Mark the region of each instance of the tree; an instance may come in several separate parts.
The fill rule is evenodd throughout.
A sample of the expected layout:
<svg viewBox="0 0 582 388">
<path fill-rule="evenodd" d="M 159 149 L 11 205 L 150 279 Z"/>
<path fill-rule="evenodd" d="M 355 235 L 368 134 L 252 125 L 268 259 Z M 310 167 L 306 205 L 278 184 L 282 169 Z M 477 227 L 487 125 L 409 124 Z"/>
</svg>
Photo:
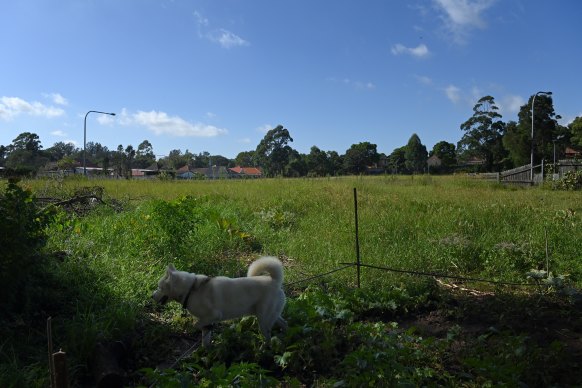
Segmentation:
<svg viewBox="0 0 582 388">
<path fill-rule="evenodd" d="M 343 156 L 339 155 L 337 151 L 326 151 L 329 167 L 329 174 L 335 176 L 344 174 L 344 163 Z"/>
<path fill-rule="evenodd" d="M 139 168 L 144 168 L 144 169 L 149 167 L 156 162 L 156 158 L 154 153 L 152 144 L 147 140 L 143 140 L 138 146 L 137 150 L 135 154 L 135 166 Z"/>
<path fill-rule="evenodd" d="M 128 179 L 132 177 L 132 172 L 134 157 L 135 159 L 136 152 L 132 145 L 128 145 L 125 150 L 124 155 L 124 167 L 125 177 Z"/>
<path fill-rule="evenodd" d="M 433 150 L 429 154 L 429 156 L 435 156 L 439 158 L 442 163 L 440 167 L 440 171 L 451 171 L 456 164 L 456 149 L 455 144 L 444 141 L 440 141 L 434 145 Z"/>
<path fill-rule="evenodd" d="M 97 142 L 87 142 L 85 146 L 86 153 L 86 157 L 87 161 L 101 167 L 106 171 L 108 167 L 111 154 L 106 146 L 104 146 Z"/>
<path fill-rule="evenodd" d="M 11 146 L 8 147 L 12 150 L 10 151 L 19 150 L 24 150 L 29 151 L 34 153 L 38 153 L 42 149 L 41 142 L 37 134 L 28 132 L 24 132 L 17 136 L 13 141 Z"/>
<path fill-rule="evenodd" d="M 23 174 L 35 174 L 37 170 L 47 162 L 48 158 L 43 156 L 41 153 L 42 146 L 38 135 L 30 132 L 24 132 L 19 135 L 13 140 L 12 144 L 7 147 L 8 151 L 8 154 L 5 161 L 5 166 L 15 171 L 17 171 Z"/>
<path fill-rule="evenodd" d="M 502 141 L 505 126 L 503 122 L 499 120 L 502 116 L 498 113 L 498 109 L 492 96 L 485 96 L 480 98 L 473 108 L 473 116 L 461 125 L 461 129 L 465 132 L 462 138 L 458 143 L 457 150 L 461 158 L 474 157 L 480 158 L 485 161 L 484 166 L 487 171 L 491 171 L 499 168 L 501 161 L 505 156 Z"/>
<path fill-rule="evenodd" d="M 5 145 L 0 145 L 0 166 L 3 166 L 5 162 L 5 160 L 7 156 L 9 151 L 8 147 L 4 146 Z"/>
<path fill-rule="evenodd" d="M 292 150 L 288 143 L 293 141 L 288 130 L 281 125 L 278 125 L 277 127 L 268 131 L 257 147 L 255 152 L 255 156 L 258 164 L 263 168 L 266 175 L 270 176 L 283 175 L 285 166 L 289 163 Z"/>
<path fill-rule="evenodd" d="M 388 157 L 388 169 L 394 174 L 402 173 L 406 172 L 406 159 L 405 157 L 406 147 L 403 146 L 395 149 Z"/>
<path fill-rule="evenodd" d="M 306 155 L 302 154 L 292 148 L 289 154 L 289 161 L 285 167 L 284 172 L 284 177 L 299 177 L 307 175 L 308 170 L 306 160 Z"/>
<path fill-rule="evenodd" d="M 405 166 L 408 171 L 414 173 L 419 173 L 425 171 L 427 164 L 428 155 L 426 147 L 422 144 L 420 139 L 417 134 L 413 134 L 405 147 Z"/>
<path fill-rule="evenodd" d="M 533 141 L 531 136 L 532 126 L 532 103 L 534 96 L 531 96 L 527 104 L 521 106 L 518 116 L 518 121 L 516 125 L 506 130 L 506 134 L 503 143 L 508 152 L 513 163 L 518 166 L 530 163 L 532 148 L 534 157 L 534 164 L 541 162 L 542 159 L 549 160 L 553 160 L 553 140 L 565 131 L 557 124 L 557 117 L 554 111 L 552 98 L 548 95 L 540 94 L 535 97 L 534 118 L 534 132 Z"/>
<path fill-rule="evenodd" d="M 346 152 L 344 159 L 344 165 L 347 172 L 354 174 L 360 174 L 366 172 L 367 167 L 373 165 L 379 161 L 379 155 L 377 151 L 377 145 L 366 142 L 361 142 L 353 145 Z"/>
<path fill-rule="evenodd" d="M 49 157 L 51 161 L 57 162 L 66 157 L 72 157 L 75 153 L 80 152 L 73 143 L 55 142 L 53 146 L 45 150 L 45 152 Z"/>
<path fill-rule="evenodd" d="M 238 154 L 235 159 L 235 165 L 245 167 L 255 166 L 255 151 L 243 151 Z"/>
<path fill-rule="evenodd" d="M 327 174 L 331 174 L 328 157 L 327 153 L 321 150 L 316 146 L 311 146 L 310 153 L 306 155 L 307 174 L 311 176 L 326 176 Z"/>
<path fill-rule="evenodd" d="M 124 160 L 125 157 L 123 145 L 119 144 L 117 148 L 117 151 L 113 153 L 112 161 L 113 163 L 113 167 L 116 175 L 119 177 L 123 176 Z"/>
<path fill-rule="evenodd" d="M 569 124 L 568 125 L 568 129 L 570 133 L 571 137 L 571 143 L 573 146 L 582 147 L 582 116 L 578 116 Z"/>
</svg>

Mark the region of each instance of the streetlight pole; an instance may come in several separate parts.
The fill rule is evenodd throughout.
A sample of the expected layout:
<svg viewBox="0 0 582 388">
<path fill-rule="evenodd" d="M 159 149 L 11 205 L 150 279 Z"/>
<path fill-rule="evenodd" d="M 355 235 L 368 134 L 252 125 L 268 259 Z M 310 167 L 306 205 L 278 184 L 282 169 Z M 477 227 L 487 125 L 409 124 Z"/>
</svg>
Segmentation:
<svg viewBox="0 0 582 388">
<path fill-rule="evenodd" d="M 86 113 L 84 120 L 84 137 L 83 158 L 83 172 L 84 176 L 87 176 L 86 169 L 86 126 L 87 116 L 91 113 L 96 113 L 114 116 L 116 115 L 115 113 L 111 113 L 98 111 L 91 110 Z"/>
<path fill-rule="evenodd" d="M 534 109 L 535 99 L 537 95 L 541 94 L 548 95 L 552 95 L 551 91 L 546 92 L 542 91 L 538 91 L 533 97 L 532 101 L 532 105 L 531 110 L 532 110 L 531 133 L 531 143 L 530 166 L 530 178 L 532 185 L 534 182 Z"/>
</svg>

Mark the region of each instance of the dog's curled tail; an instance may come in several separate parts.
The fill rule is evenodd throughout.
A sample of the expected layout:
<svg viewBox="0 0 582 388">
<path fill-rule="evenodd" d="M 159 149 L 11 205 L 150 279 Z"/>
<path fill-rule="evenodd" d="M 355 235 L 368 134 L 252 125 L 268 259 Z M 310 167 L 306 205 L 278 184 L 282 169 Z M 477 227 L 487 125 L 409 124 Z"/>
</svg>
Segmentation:
<svg viewBox="0 0 582 388">
<path fill-rule="evenodd" d="M 247 275 L 248 277 L 255 276 L 263 275 L 265 272 L 269 274 L 274 281 L 280 286 L 282 285 L 283 281 L 283 268 L 282 264 L 278 258 L 274 257 L 266 256 L 258 259 L 251 264 L 248 269 Z"/>
</svg>

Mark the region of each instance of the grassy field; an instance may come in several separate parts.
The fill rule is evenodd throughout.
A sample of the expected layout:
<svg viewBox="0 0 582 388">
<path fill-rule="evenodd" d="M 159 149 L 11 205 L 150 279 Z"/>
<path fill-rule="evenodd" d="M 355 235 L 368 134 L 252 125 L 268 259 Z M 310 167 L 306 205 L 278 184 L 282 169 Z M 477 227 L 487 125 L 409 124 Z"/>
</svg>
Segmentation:
<svg viewBox="0 0 582 388">
<path fill-rule="evenodd" d="M 42 280 L 36 287 L 50 289 L 32 303 L 43 312 L 21 314 L 32 326 L 9 325 L 5 338 L 25 335 L 26 341 L 3 340 L 0 344 L 4 385 L 46 386 L 42 327 L 47 316 L 53 316 L 55 341 L 70 354 L 72 379 L 78 384 L 91 381 L 91 362 L 96 344 L 120 341 L 127 345 L 125 384 L 171 386 L 183 380 L 192 385 L 278 385 L 359 386 L 373 383 L 427 385 L 571 384 L 581 377 L 566 371 L 575 365 L 580 335 L 573 327 L 581 322 L 575 291 L 582 288 L 582 253 L 581 193 L 537 188 L 506 187 L 463 177 L 362 177 L 228 181 L 193 181 L 33 180 L 19 183 L 42 198 L 70 199 L 88 187 L 103 187 L 103 204 L 83 204 L 58 214 L 49 228 Z M 221 325 L 211 351 L 198 350 L 167 372 L 154 371 L 156 366 L 175 359 L 180 346 L 176 337 L 193 344 L 190 318 L 175 304 L 162 309 L 152 305 L 149 297 L 168 262 L 183 270 L 212 275 L 243 276 L 250 261 L 262 254 L 276 255 L 284 261 L 288 302 L 286 313 L 291 330 L 275 339 L 270 348 L 262 347 L 253 318 Z M 355 261 L 354 187 L 358 193 L 359 246 L 363 264 L 513 283 L 536 283 L 526 275 L 532 270 L 550 270 L 555 279 L 540 279 L 540 286 L 510 286 L 478 281 L 463 282 L 397 273 L 362 268 L 361 289 L 356 291 L 356 270 L 352 268 L 310 281 L 303 280 Z M 536 327 L 516 327 L 524 319 L 540 325 L 562 320 L 566 326 L 546 328 L 570 335 L 567 340 L 550 336 L 533 340 Z M 467 327 L 472 318 L 483 320 L 482 326 Z M 424 329 L 429 316 L 440 318 Z"/>
</svg>

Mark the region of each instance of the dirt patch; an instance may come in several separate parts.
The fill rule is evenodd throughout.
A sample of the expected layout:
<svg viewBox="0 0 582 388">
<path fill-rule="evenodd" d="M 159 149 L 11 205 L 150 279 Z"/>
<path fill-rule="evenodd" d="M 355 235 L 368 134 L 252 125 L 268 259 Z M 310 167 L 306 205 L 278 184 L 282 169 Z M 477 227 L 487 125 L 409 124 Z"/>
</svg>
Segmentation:
<svg viewBox="0 0 582 388">
<path fill-rule="evenodd" d="M 530 295 L 515 295 L 475 294 L 465 291 L 454 291 L 447 294 L 440 303 L 435 304 L 430 310 L 412 313 L 401 319 L 395 319 L 403 329 L 413 329 L 419 334 L 425 337 L 445 338 L 453 335 L 454 339 L 449 350 L 453 356 L 451 360 L 455 359 L 455 355 L 461 356 L 471 352 L 480 339 L 490 336 L 494 338 L 498 333 L 504 333 L 517 338 L 523 338 L 529 349 L 536 349 L 542 353 L 549 353 L 548 349 L 560 347 L 560 363 L 556 366 L 563 374 L 563 384 L 579 384 L 582 379 L 582 308 L 560 298 L 548 296 Z M 450 369 L 456 369 L 455 362 L 451 361 Z M 546 366 L 540 365 L 540 369 Z"/>
</svg>

